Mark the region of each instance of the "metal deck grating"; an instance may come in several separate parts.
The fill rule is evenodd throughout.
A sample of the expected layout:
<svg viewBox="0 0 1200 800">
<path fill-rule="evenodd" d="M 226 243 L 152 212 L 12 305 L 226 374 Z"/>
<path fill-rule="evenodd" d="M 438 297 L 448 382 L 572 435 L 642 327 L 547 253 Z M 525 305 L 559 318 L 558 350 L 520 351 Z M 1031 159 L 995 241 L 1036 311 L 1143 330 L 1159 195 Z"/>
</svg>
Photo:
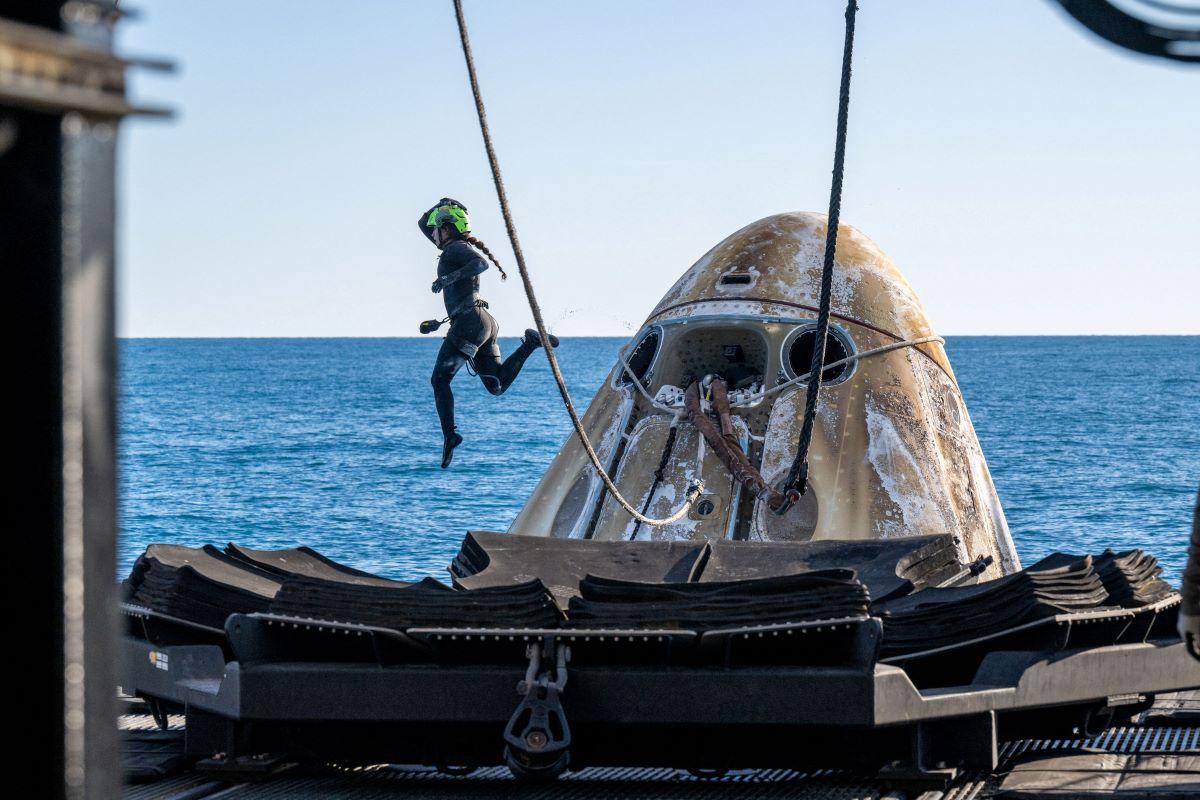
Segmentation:
<svg viewBox="0 0 1200 800">
<path fill-rule="evenodd" d="M 776 769 L 734 771 L 720 777 L 704 778 L 668 768 L 591 768 L 569 773 L 546 785 L 515 780 L 505 767 L 483 768 L 467 776 L 448 776 L 426 767 L 383 765 L 363 768 L 324 768 L 290 771 L 262 783 L 226 784 L 202 774 L 190 773 L 149 784 L 126 786 L 122 800 L 228 800 L 286 798 L 298 800 L 370 800 L 403 796 L 412 800 L 474 800 L 505 795 L 511 800 L 737 800 L 744 798 L 827 800 L 887 800 L 901 795 L 878 779 L 834 770 L 807 771 Z M 1068 755 L 1073 753 L 1158 754 L 1200 752 L 1200 726 L 1120 726 L 1088 739 L 1028 739 L 1001 744 L 997 772 L 962 775 L 943 791 L 905 791 L 906 796 L 923 800 L 984 800 L 995 795 L 1002 775 L 1019 759 L 1033 755 Z M 121 729 L 132 732 L 157 729 L 149 715 L 128 714 L 121 717 Z M 171 715 L 170 729 L 183 729 L 184 717 Z"/>
<path fill-rule="evenodd" d="M 1086 739 L 1024 740 L 1008 743 L 1001 748 L 1001 762 L 1010 761 L 1025 754 L 1034 752 L 1095 751 L 1123 754 L 1146 754 L 1200 752 L 1200 727 L 1119 727 L 1110 729 L 1095 737 Z"/>
<path fill-rule="evenodd" d="M 221 789 L 227 788 L 226 784 L 215 782 L 206 776 L 189 773 L 153 782 L 155 783 L 127 785 L 123 787 L 122 800 L 183 800 L 183 798 L 208 798 Z"/>
<path fill-rule="evenodd" d="M 980 797 L 987 783 L 987 776 L 974 775 L 951 787 L 945 792 L 929 792 L 926 800 L 975 800 Z"/>
<path fill-rule="evenodd" d="M 148 714 L 124 714 L 119 717 L 119 731 L 151 731 L 159 729 L 152 716 Z M 181 731 L 185 729 L 185 715 L 168 715 L 168 730 L 177 730 Z"/>
<path fill-rule="evenodd" d="M 506 770 L 482 770 L 466 778 L 452 778 L 424 773 L 406 773 L 388 768 L 376 768 L 355 773 L 297 776 L 265 784 L 231 787 L 212 796 L 212 800 L 232 798 L 292 798 L 299 800 L 323 798 L 352 798 L 366 800 L 396 797 L 399 791 L 407 798 L 470 799 L 507 795 L 515 800 L 723 800 L 727 798 L 746 798 L 826 800 L 883 800 L 890 796 L 878 781 L 813 778 L 758 779 L 747 781 L 745 775 L 700 780 L 674 770 L 593 769 L 567 775 L 554 782 L 543 784 L 522 783 L 510 777 Z"/>
</svg>

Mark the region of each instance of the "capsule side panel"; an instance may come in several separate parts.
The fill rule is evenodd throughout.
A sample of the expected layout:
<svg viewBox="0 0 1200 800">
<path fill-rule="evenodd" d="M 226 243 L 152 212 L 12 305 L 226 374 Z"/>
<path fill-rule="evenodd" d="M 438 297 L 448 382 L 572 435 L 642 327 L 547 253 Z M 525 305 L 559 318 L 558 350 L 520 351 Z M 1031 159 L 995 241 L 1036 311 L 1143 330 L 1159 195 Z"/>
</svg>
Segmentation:
<svg viewBox="0 0 1200 800">
<path fill-rule="evenodd" d="M 509 533 L 534 536 L 578 537 L 583 535 L 594 511 L 600 492 L 600 480 L 573 429 L 508 530 Z M 602 463 L 610 468 L 634 402 L 627 391 L 613 389 L 607 382 L 596 394 L 583 417 L 583 425 Z"/>
<path fill-rule="evenodd" d="M 699 477 L 704 483 L 704 493 L 690 513 L 674 523 L 660 526 L 637 526 L 631 516 L 610 496 L 606 497 L 592 538 L 602 540 L 628 540 L 635 535 L 638 540 L 680 540 L 721 539 L 726 535 L 734 487 L 731 474 L 710 449 L 702 445 L 702 436 L 694 426 L 681 422 L 661 482 L 655 490 L 645 515 L 654 518 L 664 518 L 673 514 L 681 507 L 693 479 Z M 668 440 L 671 418 L 663 413 L 640 420 L 630 437 L 614 480 L 625 498 L 641 510 L 655 481 L 654 475 Z"/>
</svg>

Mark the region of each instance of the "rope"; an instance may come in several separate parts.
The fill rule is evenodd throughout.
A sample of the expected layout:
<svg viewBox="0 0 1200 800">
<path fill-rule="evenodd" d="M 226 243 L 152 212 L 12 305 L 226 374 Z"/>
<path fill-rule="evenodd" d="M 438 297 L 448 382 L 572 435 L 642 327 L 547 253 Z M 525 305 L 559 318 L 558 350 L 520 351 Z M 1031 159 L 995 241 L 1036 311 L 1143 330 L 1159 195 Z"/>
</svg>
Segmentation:
<svg viewBox="0 0 1200 800">
<path fill-rule="evenodd" d="M 807 491 L 808 458 L 822 378 L 831 300 L 832 278 L 836 250 L 844 167 L 855 16 L 857 9 L 856 0 L 848 0 L 845 16 L 846 23 L 834 162 L 817 325 L 807 391 L 805 413 L 797 451 L 783 488 L 784 493 L 794 497 Z"/>
<path fill-rule="evenodd" d="M 856 353 L 834 362 L 824 365 L 822 372 L 865 359 L 872 356 L 884 354 L 899 349 L 929 343 L 944 344 L 945 340 L 941 336 L 932 335 L 892 343 Z M 768 389 L 763 390 L 730 405 L 734 408 L 745 408 L 753 405 L 763 399 L 793 386 L 808 381 L 811 371 Z M 673 414 L 677 412 L 675 408 L 658 402 L 648 391 L 638 378 L 622 353 L 618 351 L 617 357 L 625 372 L 639 392 L 652 406 L 664 412 Z"/>
<path fill-rule="evenodd" d="M 618 351 L 617 356 L 624 370 L 633 384 L 651 406 L 668 413 L 675 413 L 677 409 L 659 402 L 656 398 L 650 394 L 646 388 L 638 378 L 622 353 Z"/>
<path fill-rule="evenodd" d="M 847 364 L 853 363 L 871 356 L 879 355 L 906 347 L 914 347 L 921 344 L 932 343 L 944 344 L 944 339 L 939 336 L 926 336 L 892 343 L 855 354 L 823 366 L 822 372 Z M 766 397 L 782 391 L 791 386 L 808 381 L 812 373 L 811 371 L 769 389 L 759 392 L 733 404 L 732 407 L 741 408 L 755 404 Z"/>
<path fill-rule="evenodd" d="M 653 501 L 659 487 L 665 478 L 665 471 L 673 452 L 678 432 L 678 424 L 683 414 L 682 409 L 675 414 L 671 422 L 667 438 L 658 467 L 654 473 L 654 479 L 641 509 L 640 513 L 644 515 Z M 632 531 L 627 541 L 635 541 L 642 525 L 641 521 L 636 521 Z"/>
<path fill-rule="evenodd" d="M 703 490 L 703 483 L 697 479 L 693 481 L 687 492 L 687 497 L 682 507 L 669 517 L 658 519 L 646 517 L 623 497 L 603 466 L 585 431 L 581 420 L 575 408 L 552 348 L 545 345 L 549 340 L 541 309 L 536 297 L 519 242 L 487 121 L 484 105 L 471 50 L 467 26 L 461 0 L 454 0 L 455 12 L 463 51 L 480 126 L 502 214 L 524 288 L 549 365 L 578 438 L 602 481 L 615 500 L 639 523 L 654 526 L 663 526 L 677 521 L 687 514 Z"/>
</svg>

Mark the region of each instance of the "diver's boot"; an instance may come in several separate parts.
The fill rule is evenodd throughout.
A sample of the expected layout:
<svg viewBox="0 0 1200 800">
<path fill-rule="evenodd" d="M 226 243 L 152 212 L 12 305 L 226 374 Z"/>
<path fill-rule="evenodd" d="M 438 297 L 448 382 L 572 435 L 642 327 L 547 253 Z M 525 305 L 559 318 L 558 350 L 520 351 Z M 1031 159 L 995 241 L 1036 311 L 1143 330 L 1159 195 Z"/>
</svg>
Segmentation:
<svg viewBox="0 0 1200 800">
<path fill-rule="evenodd" d="M 445 436 L 444 443 L 441 466 L 442 470 L 446 468 L 452 463 L 453 453 L 454 449 L 463 442 L 463 437 L 455 431 L 453 431 Z"/>
<path fill-rule="evenodd" d="M 537 329 L 526 329 L 523 341 L 526 345 L 535 349 L 541 346 L 541 340 Z M 551 348 L 556 348 L 560 345 L 558 337 L 548 333 L 549 341 Z"/>
</svg>

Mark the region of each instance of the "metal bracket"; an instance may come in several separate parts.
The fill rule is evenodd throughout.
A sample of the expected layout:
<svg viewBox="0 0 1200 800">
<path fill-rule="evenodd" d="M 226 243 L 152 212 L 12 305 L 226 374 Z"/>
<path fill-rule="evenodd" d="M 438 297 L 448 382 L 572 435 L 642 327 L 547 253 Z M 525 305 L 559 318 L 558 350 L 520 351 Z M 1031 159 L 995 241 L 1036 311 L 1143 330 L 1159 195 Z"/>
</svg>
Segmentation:
<svg viewBox="0 0 1200 800">
<path fill-rule="evenodd" d="M 915 726 L 913 740 L 913 764 L 919 770 L 929 772 L 960 768 L 983 770 L 994 770 L 998 765 L 998 747 L 995 711 L 989 711 L 985 713 L 948 719 L 922 721 Z"/>
<path fill-rule="evenodd" d="M 570 728 L 559 698 L 567 682 L 566 665 L 570 657 L 570 648 L 550 635 L 532 643 L 525 649 L 529 660 L 525 678 L 517 684 L 517 692 L 524 697 L 505 726 L 505 761 L 515 776 L 527 778 L 551 778 L 563 773 L 569 764 Z"/>
</svg>

